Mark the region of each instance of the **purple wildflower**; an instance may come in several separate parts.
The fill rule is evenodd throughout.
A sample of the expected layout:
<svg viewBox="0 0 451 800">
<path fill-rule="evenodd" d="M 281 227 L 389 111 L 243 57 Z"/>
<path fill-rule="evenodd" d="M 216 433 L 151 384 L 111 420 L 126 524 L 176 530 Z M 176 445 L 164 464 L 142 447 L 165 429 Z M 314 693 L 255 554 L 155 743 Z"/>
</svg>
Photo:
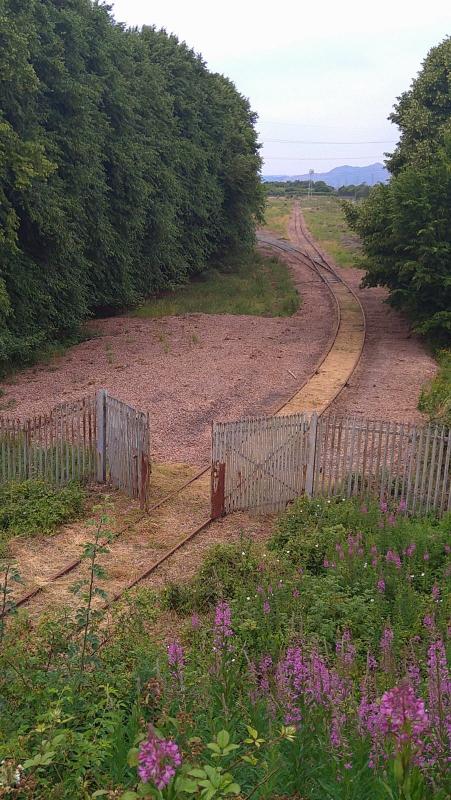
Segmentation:
<svg viewBox="0 0 451 800">
<path fill-rule="evenodd" d="M 381 659 L 381 666 L 384 671 L 389 672 L 391 671 L 393 664 L 392 646 L 393 636 L 393 630 L 387 625 L 384 630 L 380 641 Z"/>
<path fill-rule="evenodd" d="M 295 588 L 292 593 L 293 598 L 297 599 L 298 597 L 299 599 L 300 594 L 299 590 Z"/>
<path fill-rule="evenodd" d="M 201 625 L 201 621 L 199 616 L 197 613 L 193 613 L 191 617 L 191 626 L 193 630 L 195 630 L 199 629 Z"/>
<path fill-rule="evenodd" d="M 270 604 L 268 600 L 265 600 L 263 604 L 263 613 L 266 615 L 270 613 L 271 609 L 271 608 Z"/>
<path fill-rule="evenodd" d="M 383 594 L 385 591 L 386 586 L 385 585 L 385 581 L 383 577 L 380 577 L 377 583 L 377 591 Z"/>
<path fill-rule="evenodd" d="M 385 514 L 388 510 L 388 505 L 386 501 L 385 500 L 381 500 L 380 505 L 380 511 Z"/>
<path fill-rule="evenodd" d="M 410 543 L 412 544 L 409 544 L 405 551 L 405 555 L 410 558 L 414 553 L 416 549 L 416 544 L 414 543 Z"/>
<path fill-rule="evenodd" d="M 430 557 L 429 553 L 426 550 L 423 555 L 423 559 L 425 562 L 429 561 Z"/>
<path fill-rule="evenodd" d="M 431 644 L 428 650 L 428 681 L 429 711 L 432 722 L 438 734 L 435 745 L 439 751 L 445 752 L 448 748 L 444 738 L 451 739 L 451 683 L 443 641 L 439 639 Z"/>
<path fill-rule="evenodd" d="M 427 614 L 423 619 L 423 624 L 426 629 L 430 631 L 432 631 L 435 627 L 435 623 L 434 616 L 430 614 Z"/>
<path fill-rule="evenodd" d="M 348 628 L 344 630 L 341 640 L 336 642 L 336 651 L 339 655 L 344 665 L 348 666 L 352 665 L 355 659 L 356 649 L 352 642 L 352 638 L 351 633 Z"/>
<path fill-rule="evenodd" d="M 391 563 L 395 564 L 396 568 L 399 569 L 401 568 L 401 560 L 399 554 L 394 550 L 389 549 L 386 554 L 386 559 L 387 563 Z"/>
<path fill-rule="evenodd" d="M 405 512 L 407 509 L 407 504 L 405 499 L 403 498 L 402 498 L 399 503 L 398 510 L 401 513 Z"/>
<path fill-rule="evenodd" d="M 434 583 L 434 584 L 432 588 L 432 596 L 434 601 L 438 602 L 440 599 L 440 589 L 437 583 Z"/>
<path fill-rule="evenodd" d="M 140 743 L 138 759 L 138 774 L 141 780 L 146 783 L 151 781 L 161 791 L 170 781 L 176 772 L 176 768 L 181 766 L 182 760 L 181 754 L 177 744 L 173 741 L 158 738 L 149 726 L 147 739 Z"/>
<path fill-rule="evenodd" d="M 394 514 L 392 512 L 388 517 L 388 523 L 393 526 L 396 524 L 396 519 Z"/>
<path fill-rule="evenodd" d="M 167 650 L 168 656 L 168 663 L 170 667 L 172 667 L 171 673 L 174 678 L 181 682 L 182 681 L 184 664 L 184 651 L 182 646 L 179 641 L 176 640 L 168 644 Z"/>
<path fill-rule="evenodd" d="M 395 687 L 384 693 L 381 699 L 377 722 L 377 727 L 382 735 L 391 737 L 397 751 L 402 750 L 406 743 L 410 743 L 418 753 L 423 749 L 424 740 L 423 735 L 429 726 L 429 719 L 425 709 L 424 701 L 416 696 L 413 687 L 406 683 Z"/>
<path fill-rule="evenodd" d="M 220 601 L 217 605 L 215 611 L 215 648 L 221 651 L 224 647 L 227 639 L 233 636 L 233 630 L 231 624 L 231 610 L 229 604 L 224 601 Z"/>
</svg>

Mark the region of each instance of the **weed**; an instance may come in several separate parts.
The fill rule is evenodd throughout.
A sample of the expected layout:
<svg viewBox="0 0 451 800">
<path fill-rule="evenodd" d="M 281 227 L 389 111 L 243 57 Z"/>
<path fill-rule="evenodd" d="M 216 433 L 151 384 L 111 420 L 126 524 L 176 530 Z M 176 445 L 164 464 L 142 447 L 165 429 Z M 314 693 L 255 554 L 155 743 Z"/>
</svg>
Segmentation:
<svg viewBox="0 0 451 800">
<path fill-rule="evenodd" d="M 110 523 L 110 519 L 105 512 L 107 508 L 106 504 L 101 508 L 93 509 L 101 512 L 98 519 L 90 520 L 88 524 L 94 528 L 94 535 L 91 541 L 85 543 L 81 557 L 82 561 L 87 561 L 89 570 L 87 578 L 80 579 L 72 585 L 70 591 L 82 600 L 82 605 L 76 610 L 76 622 L 82 633 L 82 642 L 80 654 L 80 673 L 84 672 L 88 653 L 87 649 L 89 644 L 91 653 L 95 653 L 98 647 L 99 642 L 96 629 L 99 621 L 103 619 L 104 611 L 94 608 L 94 600 L 98 597 L 105 601 L 107 597 L 105 590 L 97 585 L 97 581 L 106 579 L 106 572 L 99 562 L 99 556 L 109 553 L 108 544 L 113 538 L 112 531 L 107 527 Z"/>
<path fill-rule="evenodd" d="M 114 357 L 112 345 L 109 343 L 105 345 L 105 347 L 106 355 L 108 364 L 113 364 L 114 360 Z"/>
<path fill-rule="evenodd" d="M 437 355 L 439 370 L 437 375 L 421 393 L 419 403 L 419 409 L 428 415 L 431 420 L 447 426 L 451 427 L 451 350 L 442 350 Z"/>
<path fill-rule="evenodd" d="M 300 202 L 307 225 L 313 237 L 321 244 L 324 249 L 339 266 L 346 267 L 358 267 L 361 263 L 362 257 L 359 239 L 350 230 L 345 220 L 340 201 L 336 198 L 324 197 L 316 197 L 312 198 L 302 198 Z"/>
<path fill-rule="evenodd" d="M 136 316 L 147 318 L 154 318 L 191 313 L 222 314 L 237 314 L 263 316 L 290 316 L 299 308 L 300 300 L 288 267 L 276 258 L 266 258 L 255 252 L 253 255 L 233 265 L 222 265 L 217 269 L 212 269 L 190 283 L 160 297 L 150 300 L 135 311 Z M 159 337 L 159 341 L 163 342 L 164 338 Z"/>
<path fill-rule="evenodd" d="M 70 484 L 61 488 L 56 488 L 42 481 L 34 480 L 27 480 L 22 482 L 11 482 L 0 486 L 0 546 L 5 547 L 9 539 L 16 536 L 33 536 L 44 533 L 51 533 L 60 525 L 76 518 L 82 513 L 85 494 L 84 490 L 77 484 Z"/>
</svg>

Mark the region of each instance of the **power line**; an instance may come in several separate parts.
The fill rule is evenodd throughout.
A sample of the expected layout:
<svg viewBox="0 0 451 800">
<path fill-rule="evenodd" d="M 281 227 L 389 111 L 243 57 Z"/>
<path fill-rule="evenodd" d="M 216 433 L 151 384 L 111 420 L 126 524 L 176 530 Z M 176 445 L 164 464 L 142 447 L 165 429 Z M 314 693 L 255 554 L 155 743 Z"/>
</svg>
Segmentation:
<svg viewBox="0 0 451 800">
<path fill-rule="evenodd" d="M 262 141 L 263 144 L 268 143 L 284 143 L 308 145 L 356 145 L 379 144 L 385 144 L 394 145 L 397 143 L 387 140 L 357 141 L 350 142 L 342 141 L 329 141 L 299 140 L 292 140 L 269 138 Z"/>
<path fill-rule="evenodd" d="M 317 156 L 303 157 L 288 157 L 265 155 L 263 160 L 278 160 L 301 161 L 313 161 L 346 160 L 361 160 L 362 158 L 369 159 L 373 158 L 376 159 L 380 158 L 379 154 L 374 156 L 356 156 L 352 157 L 347 155 L 341 156 L 315 157 Z"/>
</svg>

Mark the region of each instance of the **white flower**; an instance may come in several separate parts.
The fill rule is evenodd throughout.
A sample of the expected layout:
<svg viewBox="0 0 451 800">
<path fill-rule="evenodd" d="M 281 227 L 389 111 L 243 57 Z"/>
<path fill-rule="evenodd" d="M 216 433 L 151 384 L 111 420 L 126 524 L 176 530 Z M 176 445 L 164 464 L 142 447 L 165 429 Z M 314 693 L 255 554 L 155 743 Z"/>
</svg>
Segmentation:
<svg viewBox="0 0 451 800">
<path fill-rule="evenodd" d="M 249 595 L 246 599 L 249 601 L 251 599 Z"/>
<path fill-rule="evenodd" d="M 367 562 L 365 562 L 363 566 L 365 568 L 367 568 Z"/>
<path fill-rule="evenodd" d="M 370 602 L 374 603 L 375 602 L 374 599 L 375 598 L 371 598 Z"/>
<path fill-rule="evenodd" d="M 242 555 L 245 556 L 246 555 L 245 551 L 242 551 Z"/>
<path fill-rule="evenodd" d="M 424 577 L 425 575 L 425 574 L 423 571 L 421 574 L 421 577 Z"/>
<path fill-rule="evenodd" d="M 410 578 L 414 578 L 415 576 L 416 575 L 412 574 L 411 573 Z"/>
</svg>

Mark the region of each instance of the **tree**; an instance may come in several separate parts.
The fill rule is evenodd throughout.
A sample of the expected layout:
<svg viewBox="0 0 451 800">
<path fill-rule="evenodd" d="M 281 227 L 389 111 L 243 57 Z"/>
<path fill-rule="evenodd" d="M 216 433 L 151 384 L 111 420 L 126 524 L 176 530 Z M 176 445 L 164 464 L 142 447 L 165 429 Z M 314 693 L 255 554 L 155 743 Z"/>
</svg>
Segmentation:
<svg viewBox="0 0 451 800">
<path fill-rule="evenodd" d="M 209 72 L 201 57 L 175 38 L 153 28 L 127 30 L 115 22 L 106 6 L 85 0 L 0 0 L 0 345 L 0 371 L 31 358 L 41 345 L 75 334 L 86 316 L 130 305 L 146 295 L 184 281 L 214 260 L 253 245 L 256 220 L 261 216 L 263 197 L 259 176 L 261 163 L 254 124 L 256 120 L 246 101 L 226 78 Z"/>
<path fill-rule="evenodd" d="M 357 206 L 346 204 L 346 214 L 349 224 L 362 238 L 367 270 L 364 282 L 367 286 L 383 285 L 389 288 L 389 300 L 394 306 L 407 312 L 412 319 L 415 329 L 438 342 L 448 343 L 451 339 L 451 179 L 451 37 L 431 50 L 410 90 L 402 95 L 390 118 L 400 126 L 400 143 L 387 163 L 393 174 L 389 184 L 374 186 L 367 199 Z"/>
</svg>

